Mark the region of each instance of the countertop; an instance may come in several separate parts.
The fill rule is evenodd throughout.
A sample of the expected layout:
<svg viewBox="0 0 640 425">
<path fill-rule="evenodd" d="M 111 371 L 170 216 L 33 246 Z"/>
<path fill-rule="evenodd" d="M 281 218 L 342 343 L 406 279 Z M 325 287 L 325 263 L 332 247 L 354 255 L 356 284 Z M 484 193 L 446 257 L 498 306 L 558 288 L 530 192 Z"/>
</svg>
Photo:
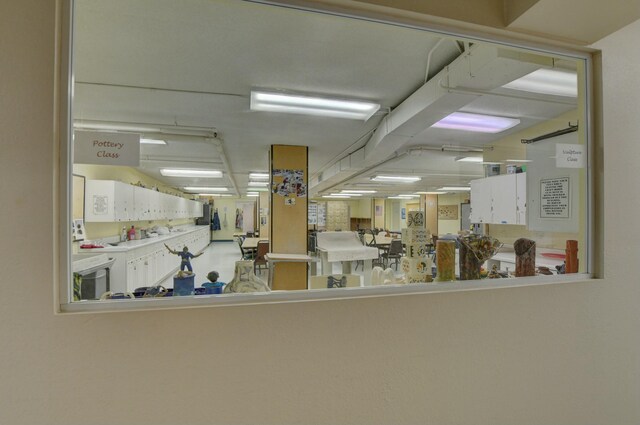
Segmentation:
<svg viewBox="0 0 640 425">
<path fill-rule="evenodd" d="M 102 244 L 103 240 L 105 244 L 103 248 L 90 248 L 86 249 L 80 248 L 78 250 L 78 254 L 93 254 L 106 253 L 127 252 L 131 250 L 158 243 L 159 242 L 167 242 L 176 237 L 204 229 L 209 229 L 209 225 L 194 226 L 182 227 L 165 235 L 137 240 L 133 240 L 124 242 L 119 242 L 117 246 L 108 245 L 107 242 L 112 238 L 106 238 L 98 240 L 89 241 L 85 241 L 80 244 L 92 242 L 98 244 Z"/>
<path fill-rule="evenodd" d="M 549 258 L 542 255 L 543 254 L 565 254 L 564 250 L 555 249 L 536 248 L 536 266 L 548 267 L 552 270 L 555 270 L 555 265 L 562 265 L 564 260 L 556 258 Z M 491 260 L 511 263 L 515 264 L 515 253 L 512 246 L 508 245 L 504 245 L 497 254 L 490 259 Z"/>
</svg>

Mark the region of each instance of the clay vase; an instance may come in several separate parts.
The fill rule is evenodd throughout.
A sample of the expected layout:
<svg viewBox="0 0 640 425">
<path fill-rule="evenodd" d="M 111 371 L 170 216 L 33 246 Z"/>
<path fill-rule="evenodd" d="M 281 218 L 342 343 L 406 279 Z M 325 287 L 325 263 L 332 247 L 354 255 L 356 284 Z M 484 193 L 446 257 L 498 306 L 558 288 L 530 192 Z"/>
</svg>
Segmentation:
<svg viewBox="0 0 640 425">
<path fill-rule="evenodd" d="M 578 257 L 578 240 L 566 240 L 566 252 L 565 263 L 566 261 L 565 272 L 566 274 L 577 273 L 579 268 Z"/>
<path fill-rule="evenodd" d="M 436 282 L 442 282 L 455 281 L 455 240 L 438 240 L 436 243 L 436 267 L 437 271 Z"/>
<path fill-rule="evenodd" d="M 479 280 L 481 277 L 480 273 L 482 265 L 484 261 L 479 260 L 476 254 L 463 242 L 461 241 L 459 251 L 459 270 L 460 280 Z"/>
<path fill-rule="evenodd" d="M 535 264 L 536 250 L 536 243 L 532 240 L 524 238 L 520 238 L 514 242 L 514 249 L 516 256 L 516 269 L 515 273 L 516 277 L 535 276 L 535 272 L 536 268 Z"/>
<path fill-rule="evenodd" d="M 268 285 L 262 280 L 255 275 L 253 267 L 253 261 L 237 261 L 235 264 L 235 271 L 233 279 L 224 287 L 224 293 L 245 293 L 266 292 L 270 292 Z"/>
</svg>

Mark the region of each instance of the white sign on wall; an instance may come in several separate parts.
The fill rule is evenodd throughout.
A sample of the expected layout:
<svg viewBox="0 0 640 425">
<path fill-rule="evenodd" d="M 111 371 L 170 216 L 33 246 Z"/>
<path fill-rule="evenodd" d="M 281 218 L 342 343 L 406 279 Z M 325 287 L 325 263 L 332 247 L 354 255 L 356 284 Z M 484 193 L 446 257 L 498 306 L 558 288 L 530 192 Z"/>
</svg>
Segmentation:
<svg viewBox="0 0 640 425">
<path fill-rule="evenodd" d="M 564 144 L 558 143 L 556 146 L 556 168 L 585 168 L 585 158 L 584 145 L 574 144 Z"/>
<path fill-rule="evenodd" d="M 569 177 L 563 177 L 559 178 L 545 179 L 540 180 L 540 218 L 570 218 L 570 196 L 569 192 L 570 188 L 569 184 L 570 180 Z"/>
<path fill-rule="evenodd" d="M 124 166 L 139 166 L 140 160 L 140 135 L 135 133 L 115 133 L 95 131 L 74 131 L 74 163 L 83 164 L 115 165 Z"/>
</svg>

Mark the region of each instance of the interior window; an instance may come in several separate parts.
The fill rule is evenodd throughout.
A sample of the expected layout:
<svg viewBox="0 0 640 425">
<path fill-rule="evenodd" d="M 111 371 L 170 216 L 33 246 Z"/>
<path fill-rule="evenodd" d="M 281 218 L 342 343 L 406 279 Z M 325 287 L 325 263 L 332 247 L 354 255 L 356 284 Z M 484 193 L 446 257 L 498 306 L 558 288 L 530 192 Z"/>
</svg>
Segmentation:
<svg viewBox="0 0 640 425">
<path fill-rule="evenodd" d="M 237 0 L 186 0 L 179 2 L 78 0 L 74 1 L 71 140 L 72 162 L 67 170 L 72 178 L 69 284 L 63 304 L 134 303 L 144 299 L 217 301 L 259 293 L 271 298 L 286 294 L 365 291 L 369 288 L 430 288 L 453 282 L 459 289 L 500 279 L 547 281 L 562 274 L 589 274 L 589 236 L 588 116 L 585 56 L 542 52 L 401 26 Z M 306 250 L 293 254 L 274 251 L 274 238 L 290 229 L 273 226 L 274 214 L 283 214 L 275 204 L 299 208 L 306 222 Z M 274 146 L 308 147 L 301 165 L 279 167 L 273 159 Z M 294 286 L 285 286 L 272 267 L 298 261 L 307 271 Z"/>
</svg>

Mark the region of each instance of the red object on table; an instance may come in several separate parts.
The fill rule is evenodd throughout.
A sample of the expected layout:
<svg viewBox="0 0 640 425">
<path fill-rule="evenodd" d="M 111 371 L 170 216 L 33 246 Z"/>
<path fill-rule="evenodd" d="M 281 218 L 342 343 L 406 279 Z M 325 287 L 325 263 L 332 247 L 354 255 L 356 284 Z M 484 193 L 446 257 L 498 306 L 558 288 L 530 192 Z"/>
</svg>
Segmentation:
<svg viewBox="0 0 640 425">
<path fill-rule="evenodd" d="M 79 248 L 84 249 L 88 249 L 99 248 L 103 248 L 103 246 L 102 245 L 90 244 L 83 244 L 79 246 L 81 247 Z"/>
<path fill-rule="evenodd" d="M 541 253 L 540 255 L 547 258 L 562 259 L 563 261 L 566 257 L 566 254 L 556 253 Z"/>
</svg>

